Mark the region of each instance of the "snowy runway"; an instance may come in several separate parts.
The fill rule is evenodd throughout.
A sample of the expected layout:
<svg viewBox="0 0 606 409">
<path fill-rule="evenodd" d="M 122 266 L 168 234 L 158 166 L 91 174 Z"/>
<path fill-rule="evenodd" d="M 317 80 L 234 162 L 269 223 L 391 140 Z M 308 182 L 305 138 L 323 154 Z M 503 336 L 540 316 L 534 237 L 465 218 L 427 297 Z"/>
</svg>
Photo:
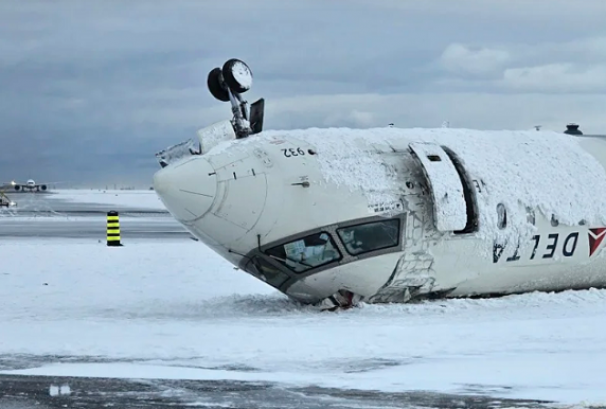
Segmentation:
<svg viewBox="0 0 606 409">
<path fill-rule="evenodd" d="M 406 305 L 369 306 L 336 313 L 324 313 L 295 304 L 262 283 L 231 266 L 200 243 L 189 240 L 133 240 L 122 248 L 107 248 L 105 244 L 77 238 L 66 240 L 25 239 L 16 242 L 0 237 L 0 369 L 0 390 L 6 382 L 18 382 L 14 375 L 31 375 L 31 381 L 63 377 L 145 378 L 158 388 L 189 389 L 187 402 L 203 405 L 210 392 L 194 391 L 215 384 L 217 389 L 240 385 L 246 393 L 271 407 L 290 407 L 286 403 L 278 404 L 277 391 L 283 390 L 282 396 L 299 396 L 297 407 L 326 407 L 317 402 L 329 402 L 336 407 L 390 407 L 429 406 L 458 407 L 457 402 L 475 394 L 482 403 L 500 399 L 546 400 L 583 407 L 593 404 L 606 404 L 606 332 L 603 321 L 606 314 L 606 291 L 599 290 L 514 296 L 488 300 L 449 300 Z M 86 379 L 70 380 L 74 397 L 78 388 L 99 388 Z M 503 402 L 500 407 L 533 406 L 526 402 Z M 239 394 L 228 407 L 247 407 Z M 204 381 L 180 387 L 177 380 Z"/>
</svg>

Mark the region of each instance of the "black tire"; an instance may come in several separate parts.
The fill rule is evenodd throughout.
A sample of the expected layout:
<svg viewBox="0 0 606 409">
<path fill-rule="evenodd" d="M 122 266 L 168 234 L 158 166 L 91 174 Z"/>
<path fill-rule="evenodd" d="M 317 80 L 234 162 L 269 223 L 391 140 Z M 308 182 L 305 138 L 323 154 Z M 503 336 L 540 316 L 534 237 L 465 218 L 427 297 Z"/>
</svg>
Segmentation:
<svg viewBox="0 0 606 409">
<path fill-rule="evenodd" d="M 223 77 L 225 82 L 233 92 L 243 93 L 249 90 L 252 84 L 252 72 L 246 63 L 238 59 L 233 58 L 225 62 L 222 69 Z"/>
<path fill-rule="evenodd" d="M 209 72 L 207 80 L 207 85 L 209 90 L 213 97 L 220 101 L 225 102 L 229 102 L 229 95 L 227 89 L 227 87 L 224 82 L 222 73 L 221 68 L 217 67 Z"/>
</svg>

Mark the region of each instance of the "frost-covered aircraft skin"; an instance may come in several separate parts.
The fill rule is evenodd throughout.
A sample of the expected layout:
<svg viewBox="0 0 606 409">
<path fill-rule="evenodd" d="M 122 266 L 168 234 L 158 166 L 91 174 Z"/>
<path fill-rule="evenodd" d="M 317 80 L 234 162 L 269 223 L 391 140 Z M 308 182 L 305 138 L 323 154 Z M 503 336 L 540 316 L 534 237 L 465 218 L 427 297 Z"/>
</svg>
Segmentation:
<svg viewBox="0 0 606 409">
<path fill-rule="evenodd" d="M 486 296 L 533 291 L 552 291 L 606 286 L 606 259 L 603 251 L 606 228 L 606 141 L 601 138 L 586 138 L 545 131 L 486 131 L 442 128 L 434 129 L 401 129 L 393 127 L 361 130 L 340 128 L 260 132 L 238 140 L 232 121 L 224 121 L 198 131 L 199 152 L 173 160 L 154 175 L 154 187 L 167 208 L 193 235 L 235 265 L 298 301 L 330 307 L 358 302 L 403 302 L 426 297 L 453 297 Z"/>
</svg>

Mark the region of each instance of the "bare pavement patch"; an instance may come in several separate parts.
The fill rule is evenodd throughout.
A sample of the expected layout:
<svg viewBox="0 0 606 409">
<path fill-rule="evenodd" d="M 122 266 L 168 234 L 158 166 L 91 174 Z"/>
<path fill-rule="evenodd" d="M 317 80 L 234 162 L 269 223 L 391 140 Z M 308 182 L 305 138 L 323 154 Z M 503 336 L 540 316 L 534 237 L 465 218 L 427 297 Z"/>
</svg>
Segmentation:
<svg viewBox="0 0 606 409">
<path fill-rule="evenodd" d="M 10 375 L 0 375 L 0 405 L 3 409 L 50 408 L 77 408 L 88 409 L 108 407 L 119 408 L 189 408 L 194 407 L 217 408 L 299 408 L 310 409 L 329 408 L 333 409 L 394 408 L 467 408 L 471 409 L 490 408 L 554 408 L 562 406 L 547 401 L 507 399 L 497 398 L 481 394 L 459 395 L 419 391 L 394 393 L 314 387 L 286 387 L 272 383 L 213 380 L 147 380 L 108 378 L 66 377 Z"/>
</svg>

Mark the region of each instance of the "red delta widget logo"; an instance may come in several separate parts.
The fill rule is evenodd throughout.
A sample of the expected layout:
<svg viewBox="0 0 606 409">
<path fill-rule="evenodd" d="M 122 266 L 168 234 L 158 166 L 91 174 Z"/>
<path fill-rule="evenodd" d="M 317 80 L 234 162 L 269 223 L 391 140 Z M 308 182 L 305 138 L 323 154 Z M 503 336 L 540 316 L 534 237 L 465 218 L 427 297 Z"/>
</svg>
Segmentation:
<svg viewBox="0 0 606 409">
<path fill-rule="evenodd" d="M 600 246 L 606 234 L 606 228 L 602 227 L 600 228 L 593 228 L 589 229 L 588 233 L 589 239 L 589 256 L 591 257 L 594 253 Z"/>
</svg>

